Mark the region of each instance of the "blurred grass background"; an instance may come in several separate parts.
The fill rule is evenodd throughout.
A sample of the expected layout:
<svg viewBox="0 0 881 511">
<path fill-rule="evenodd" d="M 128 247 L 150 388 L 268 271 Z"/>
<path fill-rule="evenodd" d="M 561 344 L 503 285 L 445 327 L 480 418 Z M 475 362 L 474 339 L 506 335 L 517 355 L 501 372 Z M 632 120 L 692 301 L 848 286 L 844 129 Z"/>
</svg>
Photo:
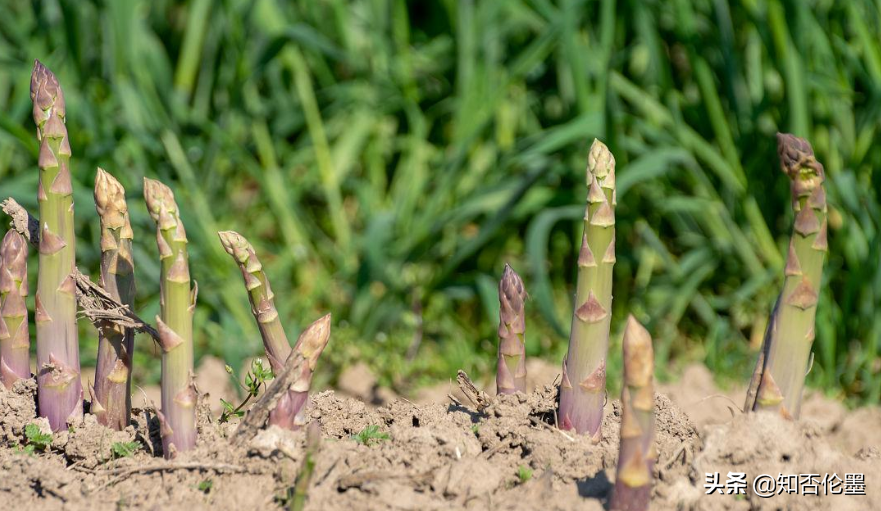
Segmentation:
<svg viewBox="0 0 881 511">
<path fill-rule="evenodd" d="M 830 252 L 819 307 L 811 384 L 858 402 L 877 402 L 881 396 L 881 314 L 880 176 L 872 169 L 881 159 L 881 2 L 818 0 L 590 0 L 326 0 L 287 2 L 280 0 L 43 0 L 31 2 L 4 1 L 0 25 L 0 196 L 11 195 L 36 212 L 36 149 L 28 87 L 33 58 L 39 58 L 60 76 L 67 100 L 74 172 L 79 266 L 97 275 L 99 229 L 90 194 L 97 165 L 109 170 L 127 187 L 135 233 L 139 313 L 150 318 L 158 312 L 158 269 L 153 229 L 141 199 L 141 176 L 157 177 L 174 187 L 191 240 L 192 274 L 199 283 L 197 355 L 212 354 L 234 365 L 263 351 L 238 270 L 219 245 L 215 231 L 234 228 L 249 237 L 265 263 L 290 337 L 327 310 L 334 314 L 334 334 L 319 371 L 329 384 L 341 368 L 361 359 L 398 390 L 452 376 L 457 368 L 487 375 L 494 364 L 498 277 L 507 261 L 523 275 L 529 291 L 528 353 L 558 362 L 565 352 L 584 199 L 586 152 L 594 136 L 606 141 L 618 159 L 618 221 L 611 382 L 615 375 L 622 322 L 631 311 L 653 331 L 661 377 L 673 377 L 683 364 L 702 360 L 722 378 L 745 382 L 780 284 L 791 219 L 787 180 L 779 171 L 773 134 L 783 130 L 809 138 L 826 167 L 830 210 Z M 158 356 L 146 337 L 138 337 L 137 380 L 158 379 Z M 83 363 L 94 363 L 95 332 L 83 324 Z"/>
</svg>

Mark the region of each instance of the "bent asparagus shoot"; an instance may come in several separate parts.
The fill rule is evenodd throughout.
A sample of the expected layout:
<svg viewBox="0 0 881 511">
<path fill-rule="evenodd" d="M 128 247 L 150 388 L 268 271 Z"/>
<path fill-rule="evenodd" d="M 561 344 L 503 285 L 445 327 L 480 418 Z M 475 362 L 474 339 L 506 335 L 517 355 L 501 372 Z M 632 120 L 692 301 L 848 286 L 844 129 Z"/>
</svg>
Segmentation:
<svg viewBox="0 0 881 511">
<path fill-rule="evenodd" d="M 593 442 L 601 440 L 601 427 L 606 384 L 606 363 L 611 317 L 612 293 L 612 272 L 615 261 L 615 159 L 607 147 L 598 140 L 594 140 L 590 150 L 586 175 L 588 190 L 581 247 L 578 259 L 577 288 L 567 356 L 563 363 L 560 393 L 560 428 L 568 430 L 574 429 L 578 434 L 589 434 Z"/>
<path fill-rule="evenodd" d="M 135 295 L 135 286 L 132 247 L 133 232 L 130 224 L 124 187 L 112 176 L 99 167 L 95 181 L 94 198 L 101 225 L 101 286 L 118 302 L 132 308 Z M 94 387 L 90 389 L 92 400 L 91 412 L 96 415 L 99 423 L 117 430 L 122 430 L 130 424 L 132 355 L 134 347 L 134 330 L 108 321 L 99 325 L 99 342 Z"/>
<path fill-rule="evenodd" d="M 222 244 L 227 253 L 232 256 L 241 270 L 249 296 L 252 312 L 258 324 L 265 350 L 273 373 L 280 374 L 288 357 L 292 350 L 275 306 L 273 293 L 263 267 L 252 246 L 246 238 L 233 231 L 218 232 Z M 294 397 L 292 391 L 281 397 L 277 406 L 270 412 L 269 423 L 288 429 L 294 429 L 294 415 L 283 417 L 284 412 L 291 410 L 291 401 Z"/>
<path fill-rule="evenodd" d="M 27 242 L 15 229 L 9 229 L 0 244 L 0 382 L 9 390 L 18 379 L 25 379 L 30 377 L 29 349 L 30 345 L 29 328 L 27 315 L 26 298 L 28 294 L 27 269 Z"/>
<path fill-rule="evenodd" d="M 628 319 L 623 341 L 624 381 L 621 398 L 622 414 L 619 454 L 615 487 L 611 502 L 610 509 L 616 511 L 644 511 L 648 509 L 654 465 L 657 457 L 654 445 L 654 404 L 653 375 L 654 369 L 652 341 L 649 332 L 631 315 Z"/>
<path fill-rule="evenodd" d="M 74 208 L 69 163 L 71 152 L 65 120 L 65 104 L 63 92 L 55 75 L 39 62 L 35 61 L 29 91 L 33 102 L 33 115 L 40 144 L 38 165 L 40 170 L 38 192 L 40 231 L 38 284 L 35 299 L 35 313 L 37 352 L 37 372 L 39 415 L 47 418 L 53 431 L 65 429 L 67 425 L 82 417 L 82 387 L 80 377 L 74 272 L 75 262 Z"/>
<path fill-rule="evenodd" d="M 499 299 L 500 305 L 498 335 L 499 341 L 496 384 L 497 382 L 497 394 L 511 394 L 517 392 L 526 392 L 525 337 L 525 315 L 524 302 L 527 296 L 523 283 L 520 277 L 510 266 L 506 264 L 499 286 Z"/>
<path fill-rule="evenodd" d="M 823 165 L 816 160 L 812 147 L 807 141 L 794 135 L 777 133 L 778 151 L 782 171 L 791 179 L 791 196 L 795 219 L 784 274 L 784 287 L 770 323 L 766 344 L 763 348 L 764 364 L 753 409 L 773 410 L 788 418 L 799 418 L 801 399 L 815 333 L 815 317 L 825 255 L 827 250 L 827 206 L 823 183 L 825 178 Z"/>
<path fill-rule="evenodd" d="M 173 458 L 177 452 L 183 452 L 193 448 L 196 440 L 195 414 L 196 394 L 193 382 L 193 345 L 192 341 L 193 317 L 198 287 L 191 288 L 187 248 L 188 240 L 173 193 L 168 187 L 158 181 L 144 178 L 144 195 L 149 213 L 157 225 L 157 243 L 161 262 L 160 291 L 161 314 L 157 319 L 162 351 L 161 400 L 162 411 L 157 414 L 161 423 L 161 434 L 165 458 Z"/>
</svg>

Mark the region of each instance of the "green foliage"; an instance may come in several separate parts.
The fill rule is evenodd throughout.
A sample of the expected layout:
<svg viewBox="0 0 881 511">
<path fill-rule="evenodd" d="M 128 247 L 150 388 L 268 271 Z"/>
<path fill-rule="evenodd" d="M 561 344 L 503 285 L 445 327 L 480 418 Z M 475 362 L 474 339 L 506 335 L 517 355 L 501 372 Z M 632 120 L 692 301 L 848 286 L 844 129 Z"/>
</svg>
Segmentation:
<svg viewBox="0 0 881 511">
<path fill-rule="evenodd" d="M 266 382 L 274 378 L 274 376 L 270 368 L 264 366 L 261 358 L 257 358 L 252 361 L 251 368 L 245 377 L 245 390 L 251 395 L 256 397 L 259 391 L 260 387 L 266 384 Z"/>
<path fill-rule="evenodd" d="M 111 447 L 111 451 L 114 458 L 122 458 L 131 456 L 141 448 L 140 442 L 136 441 L 132 441 L 128 442 L 114 442 Z"/>
<path fill-rule="evenodd" d="M 232 417 L 242 417 L 245 412 L 243 409 L 248 402 L 259 394 L 261 387 L 266 387 L 268 381 L 273 379 L 274 375 L 270 368 L 264 366 L 261 358 L 252 359 L 250 370 L 245 377 L 245 385 L 241 384 L 236 376 L 234 371 L 229 365 L 225 365 L 226 372 L 232 376 L 246 394 L 244 400 L 237 406 L 221 398 L 220 400 L 224 410 L 219 420 L 220 423 L 226 422 Z"/>
<path fill-rule="evenodd" d="M 389 433 L 381 432 L 378 425 L 369 425 L 356 434 L 355 434 L 350 437 L 358 443 L 369 446 L 377 442 L 390 439 Z"/>
<path fill-rule="evenodd" d="M 525 483 L 531 479 L 533 474 L 533 470 L 521 464 L 518 468 L 518 478 L 521 484 Z"/>
<path fill-rule="evenodd" d="M 43 452 L 47 450 L 51 444 L 52 440 L 52 434 L 42 432 L 40 426 L 36 424 L 29 424 L 25 426 L 25 445 L 20 447 L 20 451 L 32 456 L 37 451 Z"/>
<path fill-rule="evenodd" d="M 198 484 L 197 487 L 198 490 L 206 494 L 210 492 L 213 487 L 213 479 L 205 479 Z"/>
<path fill-rule="evenodd" d="M 248 0 L 209 2 L 60 0 L 55 2 L 9 2 L 0 23 L 0 189 L 36 211 L 36 156 L 27 76 L 36 56 L 57 73 L 64 86 L 72 148 L 78 263 L 85 272 L 99 268 L 97 217 L 89 205 L 95 166 L 116 170 L 133 199 L 141 195 L 141 176 L 158 177 L 175 189 L 188 222 L 193 277 L 201 287 L 195 320 L 197 357 L 209 353 L 238 366 L 263 349 L 240 280 L 214 236 L 219 228 L 240 230 L 253 242 L 273 280 L 280 315 L 289 334 L 330 309 L 335 316 L 334 337 L 317 377 L 323 378 L 354 360 L 365 360 L 381 374 L 381 381 L 402 388 L 463 369 L 473 374 L 492 370 L 496 306 L 490 292 L 506 261 L 520 269 L 530 293 L 527 350 L 559 361 L 565 348 L 585 190 L 583 172 L 592 137 L 605 140 L 618 159 L 617 256 L 611 354 L 628 312 L 633 312 L 654 333 L 658 368 L 677 368 L 676 362 L 705 361 L 715 373 L 746 381 L 754 352 L 747 346 L 761 331 L 779 290 L 791 216 L 786 179 L 778 171 L 773 134 L 785 130 L 810 139 L 827 170 L 831 244 L 817 316 L 816 361 L 808 383 L 872 403 L 880 399 L 881 214 L 878 131 L 881 81 L 881 18 L 871 2 L 819 0 L 616 2 L 609 0 L 376 1 L 372 2 Z M 158 273 L 151 224 L 139 199 L 130 201 L 140 291 L 135 309 L 147 319 L 158 312 Z M 137 342 L 135 381 L 159 377 L 149 342 Z M 94 363 L 93 335 L 82 335 L 83 363 Z M 610 383 L 620 362 L 609 360 Z"/>
</svg>

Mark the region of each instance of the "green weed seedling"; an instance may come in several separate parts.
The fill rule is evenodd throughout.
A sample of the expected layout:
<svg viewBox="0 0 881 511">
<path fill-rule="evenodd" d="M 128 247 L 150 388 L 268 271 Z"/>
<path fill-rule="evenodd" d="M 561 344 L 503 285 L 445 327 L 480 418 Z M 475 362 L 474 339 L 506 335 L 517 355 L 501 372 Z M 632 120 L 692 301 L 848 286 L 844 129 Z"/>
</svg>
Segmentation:
<svg viewBox="0 0 881 511">
<path fill-rule="evenodd" d="M 46 451 L 51 444 L 52 440 L 52 435 L 49 433 L 43 433 L 39 426 L 36 424 L 28 424 L 25 428 L 25 432 L 26 442 L 24 446 L 19 446 L 20 451 L 29 455 L 33 455 L 38 451 L 42 452 Z"/>
<path fill-rule="evenodd" d="M 389 440 L 390 438 L 389 434 L 379 430 L 379 426 L 375 425 L 369 425 L 350 438 L 361 444 L 368 446 L 383 440 Z"/>
<path fill-rule="evenodd" d="M 112 444 L 111 451 L 114 459 L 123 458 L 131 456 L 141 448 L 140 442 L 136 441 L 129 442 L 116 442 Z"/>
</svg>

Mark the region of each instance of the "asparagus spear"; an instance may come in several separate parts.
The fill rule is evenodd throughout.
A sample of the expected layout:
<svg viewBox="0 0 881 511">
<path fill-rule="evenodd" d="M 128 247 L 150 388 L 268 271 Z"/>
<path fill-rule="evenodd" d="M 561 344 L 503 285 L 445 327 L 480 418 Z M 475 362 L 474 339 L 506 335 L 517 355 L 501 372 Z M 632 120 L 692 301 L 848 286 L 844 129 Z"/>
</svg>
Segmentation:
<svg viewBox="0 0 881 511">
<path fill-rule="evenodd" d="M 133 233 L 130 224 L 124 187 L 112 176 L 99 167 L 95 181 L 94 198 L 101 225 L 101 286 L 117 301 L 132 308 L 135 295 L 135 286 L 132 247 Z M 104 322 L 99 327 L 99 343 L 94 388 L 90 389 L 92 396 L 92 413 L 96 415 L 100 423 L 117 430 L 122 430 L 130 424 L 131 398 L 131 374 L 134 337 L 134 330 L 109 322 Z"/>
<path fill-rule="evenodd" d="M 292 351 L 274 303 L 274 295 L 267 277 L 252 245 L 241 235 L 233 231 L 218 232 L 222 244 L 227 253 L 233 257 L 241 270 L 249 296 L 252 312 L 257 321 L 273 374 L 280 374 L 285 362 Z M 269 422 L 290 429 L 294 428 L 294 415 L 284 416 L 285 412 L 291 409 L 292 392 L 282 395 L 276 408 L 270 412 Z"/>
<path fill-rule="evenodd" d="M 506 264 L 499 287 L 500 316 L 498 329 L 499 343 L 496 384 L 498 394 L 509 394 L 526 391 L 525 340 L 525 317 L 524 302 L 527 296 L 522 280 L 519 276 L 510 266 Z"/>
<path fill-rule="evenodd" d="M 306 435 L 306 442 L 302 464 L 296 478 L 292 496 L 289 506 L 289 511 L 302 511 L 305 507 L 306 502 L 308 498 L 308 491 L 315 465 L 315 458 L 320 447 L 321 437 L 320 427 L 318 422 L 311 422 L 307 428 Z"/>
<path fill-rule="evenodd" d="M 317 361 L 329 341 L 331 325 L 331 314 L 327 314 L 308 326 L 299 336 L 293 351 L 304 358 L 305 362 L 290 389 L 290 400 L 286 402 L 280 401 L 276 408 L 282 417 L 293 417 L 293 425 L 279 424 L 290 429 L 297 429 L 307 424 L 308 420 L 307 414 L 309 406 L 309 393 L 313 376 Z"/>
<path fill-rule="evenodd" d="M 37 372 L 39 415 L 47 418 L 53 431 L 65 429 L 68 423 L 82 417 L 82 396 L 76 315 L 75 283 L 72 275 L 75 268 L 74 214 L 71 179 L 69 164 L 71 152 L 65 121 L 65 101 L 60 85 L 53 73 L 36 60 L 31 77 L 30 93 L 33 103 L 33 115 L 40 144 L 38 165 L 40 169 L 38 194 L 40 225 L 39 266 L 38 281 L 35 303 L 35 320 L 37 332 Z"/>
<path fill-rule="evenodd" d="M 629 316 L 623 341 L 624 383 L 621 396 L 622 414 L 619 455 L 615 487 L 611 502 L 610 509 L 618 511 L 644 511 L 648 509 L 654 464 L 657 458 L 654 443 L 653 349 L 650 334 L 634 317 Z"/>
<path fill-rule="evenodd" d="M 563 363 L 563 373 L 560 394 L 560 427 L 589 434 L 593 442 L 599 442 L 601 435 L 602 411 L 605 398 L 606 362 L 611 316 L 612 292 L 612 272 L 615 261 L 615 159 L 606 146 L 598 140 L 594 140 L 590 150 L 586 175 L 588 188 L 582 243 L 578 259 L 577 291 L 567 356 Z"/>
<path fill-rule="evenodd" d="M 194 447 L 196 438 L 195 417 L 196 392 L 193 382 L 193 345 L 192 341 L 193 317 L 198 287 L 191 288 L 187 248 L 188 239 L 172 191 L 161 182 L 144 178 L 144 197 L 150 214 L 157 225 L 157 241 L 161 263 L 161 314 L 157 319 L 162 351 L 161 401 L 162 411 L 157 414 L 161 422 L 161 433 L 165 458 L 172 458 L 176 452 L 186 451 Z"/>
<path fill-rule="evenodd" d="M 7 389 L 11 389 L 17 379 L 30 378 L 29 350 L 30 342 L 27 309 L 25 301 L 28 294 L 27 269 L 27 244 L 22 236 L 13 229 L 9 229 L 0 244 L 0 380 Z"/>
<path fill-rule="evenodd" d="M 784 287 L 770 323 L 764 354 L 764 367 L 758 386 L 754 409 L 775 410 L 785 417 L 798 418 L 800 410 L 801 399 L 813 341 L 816 308 L 827 244 L 827 207 L 823 183 L 825 178 L 823 165 L 816 160 L 812 147 L 807 141 L 794 135 L 777 133 L 778 153 L 782 170 L 791 179 L 791 197 L 795 217 L 785 269 Z"/>
</svg>

